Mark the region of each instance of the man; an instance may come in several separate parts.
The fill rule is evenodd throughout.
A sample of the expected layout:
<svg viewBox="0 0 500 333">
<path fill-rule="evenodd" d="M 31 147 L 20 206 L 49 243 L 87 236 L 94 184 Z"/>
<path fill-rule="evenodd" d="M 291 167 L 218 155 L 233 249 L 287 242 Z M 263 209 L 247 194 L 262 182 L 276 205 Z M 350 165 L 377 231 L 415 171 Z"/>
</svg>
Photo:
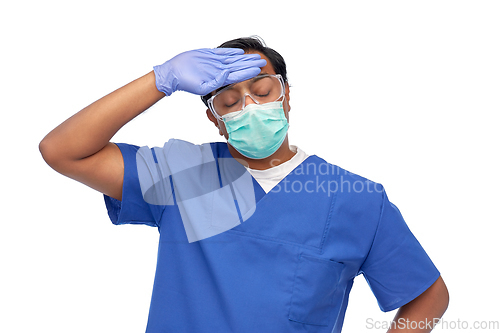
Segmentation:
<svg viewBox="0 0 500 333">
<path fill-rule="evenodd" d="M 289 145 L 287 132 L 290 101 L 285 62 L 279 54 L 254 38 L 241 38 L 224 43 L 218 49 L 202 49 L 182 53 L 140 78 L 93 103 L 64 122 L 47 135 L 39 145 L 43 157 L 52 168 L 103 193 L 111 220 L 114 224 L 133 223 L 158 227 L 160 234 L 158 261 L 148 323 L 146 332 L 340 332 L 354 277 L 363 273 L 384 312 L 399 308 L 391 331 L 430 332 L 434 318 L 440 318 L 448 306 L 448 293 L 440 274 L 406 225 L 398 210 L 388 199 L 382 186 L 330 164 L 315 155 L 310 156 L 297 147 Z M 169 140 L 162 149 L 110 143 L 110 139 L 122 126 L 162 98 L 180 90 L 200 95 L 207 106 L 207 116 L 228 142 L 195 145 L 179 140 Z"/>
</svg>

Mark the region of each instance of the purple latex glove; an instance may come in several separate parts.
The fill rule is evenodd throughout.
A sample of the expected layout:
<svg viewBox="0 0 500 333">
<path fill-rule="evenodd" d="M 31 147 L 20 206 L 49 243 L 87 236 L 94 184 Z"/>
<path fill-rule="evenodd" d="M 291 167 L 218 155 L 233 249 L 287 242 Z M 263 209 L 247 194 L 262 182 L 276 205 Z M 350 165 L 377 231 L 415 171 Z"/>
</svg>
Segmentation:
<svg viewBox="0 0 500 333">
<path fill-rule="evenodd" d="M 243 49 L 229 48 L 217 48 L 215 49 L 201 49 L 184 52 L 178 55 L 161 65 L 154 67 L 155 76 L 157 89 L 169 96 L 174 92 L 180 90 L 203 96 L 221 87 L 226 85 L 243 81 L 258 75 L 267 62 L 258 54 L 244 54 Z"/>
</svg>

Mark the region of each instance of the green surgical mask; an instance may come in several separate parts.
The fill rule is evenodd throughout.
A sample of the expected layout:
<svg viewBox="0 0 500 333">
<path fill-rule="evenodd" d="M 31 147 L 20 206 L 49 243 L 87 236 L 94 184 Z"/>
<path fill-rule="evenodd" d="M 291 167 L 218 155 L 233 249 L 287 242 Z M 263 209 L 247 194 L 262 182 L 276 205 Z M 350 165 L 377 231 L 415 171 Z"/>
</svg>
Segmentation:
<svg viewBox="0 0 500 333">
<path fill-rule="evenodd" d="M 277 151 L 285 139 L 289 125 L 284 113 L 282 101 L 263 104 L 249 104 L 240 112 L 235 117 L 230 113 L 222 117 L 228 134 L 228 143 L 244 156 L 253 159 L 262 159 L 270 156 Z"/>
</svg>

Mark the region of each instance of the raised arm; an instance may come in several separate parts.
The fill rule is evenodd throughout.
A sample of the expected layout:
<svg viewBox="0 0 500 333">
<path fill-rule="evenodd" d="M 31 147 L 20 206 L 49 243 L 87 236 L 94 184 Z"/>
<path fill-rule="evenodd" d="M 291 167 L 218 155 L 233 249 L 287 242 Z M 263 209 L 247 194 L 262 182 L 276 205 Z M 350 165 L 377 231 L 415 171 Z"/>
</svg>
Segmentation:
<svg viewBox="0 0 500 333">
<path fill-rule="evenodd" d="M 120 128 L 166 95 L 156 89 L 154 72 L 150 72 L 100 99 L 72 116 L 54 129 L 40 142 L 39 148 L 45 161 L 57 172 L 83 183 L 103 193 L 120 200 L 123 180 L 123 161 L 119 148 L 109 141 Z"/>
<path fill-rule="evenodd" d="M 45 161 L 56 171 L 114 198 L 121 200 L 124 169 L 123 159 L 118 147 L 109 141 L 120 128 L 162 98 L 178 90 L 182 90 L 199 95 L 204 95 L 224 85 L 248 79 L 258 74 L 265 61 L 255 54 L 243 55 L 243 49 L 202 49 L 182 53 L 161 65 L 155 67 L 153 71 L 135 80 L 93 103 L 66 120 L 45 136 L 38 146 Z"/>
</svg>

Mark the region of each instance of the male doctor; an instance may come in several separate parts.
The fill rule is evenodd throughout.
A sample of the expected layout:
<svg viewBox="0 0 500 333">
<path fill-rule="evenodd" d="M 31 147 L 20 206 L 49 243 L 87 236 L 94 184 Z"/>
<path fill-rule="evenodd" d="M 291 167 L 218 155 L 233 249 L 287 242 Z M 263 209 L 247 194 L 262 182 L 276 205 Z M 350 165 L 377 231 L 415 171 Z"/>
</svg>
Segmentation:
<svg viewBox="0 0 500 333">
<path fill-rule="evenodd" d="M 45 161 L 58 172 L 87 185 L 103 193 L 109 216 L 114 224 L 145 224 L 158 228 L 160 235 L 157 267 L 146 333 L 169 332 L 340 332 L 354 278 L 363 273 L 383 312 L 399 309 L 388 332 L 429 332 L 446 310 L 448 303 L 448 292 L 439 272 L 406 225 L 398 209 L 389 200 L 382 186 L 327 162 L 315 155 L 310 155 L 288 142 L 290 99 L 285 62 L 279 54 L 255 38 L 241 38 L 224 43 L 217 49 L 201 49 L 181 53 L 145 75 L 91 104 L 52 130 L 41 142 L 39 147 Z M 163 147 L 142 147 L 109 141 L 120 128 L 161 99 L 179 90 L 202 96 L 208 118 L 227 141 L 197 145 L 171 138 Z"/>
</svg>

